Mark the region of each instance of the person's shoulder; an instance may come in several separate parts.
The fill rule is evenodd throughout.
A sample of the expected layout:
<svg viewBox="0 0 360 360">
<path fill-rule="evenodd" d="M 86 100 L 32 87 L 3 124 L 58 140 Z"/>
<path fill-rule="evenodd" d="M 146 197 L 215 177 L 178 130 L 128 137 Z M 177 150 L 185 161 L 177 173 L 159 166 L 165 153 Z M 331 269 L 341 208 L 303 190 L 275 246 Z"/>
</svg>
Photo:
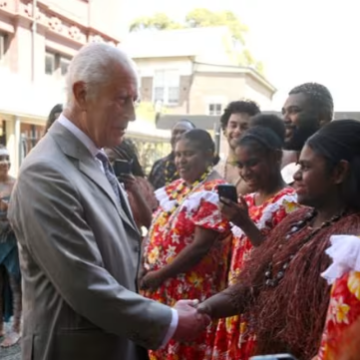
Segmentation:
<svg viewBox="0 0 360 360">
<path fill-rule="evenodd" d="M 24 159 L 21 164 L 17 178 L 17 182 L 24 180 L 25 181 L 32 175 L 40 178 L 52 174 L 56 174 L 60 177 L 65 177 L 68 172 L 66 165 L 68 162 L 65 155 L 56 145 L 51 139 L 42 139 L 29 153 Z"/>
</svg>

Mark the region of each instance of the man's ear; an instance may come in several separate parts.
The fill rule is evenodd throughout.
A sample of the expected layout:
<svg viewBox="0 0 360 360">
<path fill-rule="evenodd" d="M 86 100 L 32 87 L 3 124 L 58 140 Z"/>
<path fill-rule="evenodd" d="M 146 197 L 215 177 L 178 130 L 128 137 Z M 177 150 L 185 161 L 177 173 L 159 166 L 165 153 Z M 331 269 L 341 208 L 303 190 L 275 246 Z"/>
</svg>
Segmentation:
<svg viewBox="0 0 360 360">
<path fill-rule="evenodd" d="M 320 116 L 319 124 L 321 128 L 322 127 L 327 124 L 331 121 L 331 115 L 329 113 L 323 111 L 319 114 Z"/>
<path fill-rule="evenodd" d="M 80 81 L 73 84 L 73 94 L 76 102 L 81 109 L 84 110 L 86 109 L 86 105 L 87 93 L 86 85 L 84 82 Z"/>
</svg>

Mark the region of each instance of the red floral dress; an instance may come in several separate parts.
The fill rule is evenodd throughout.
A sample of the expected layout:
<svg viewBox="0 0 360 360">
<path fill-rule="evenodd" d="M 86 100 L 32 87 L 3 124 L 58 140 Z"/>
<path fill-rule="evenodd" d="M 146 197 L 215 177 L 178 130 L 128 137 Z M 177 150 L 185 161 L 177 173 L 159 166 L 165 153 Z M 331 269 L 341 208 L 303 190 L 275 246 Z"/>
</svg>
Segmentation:
<svg viewBox="0 0 360 360">
<path fill-rule="evenodd" d="M 247 360 L 252 354 L 255 343 L 255 336 L 251 330 L 251 322 L 248 315 L 243 314 L 241 315 L 219 320 L 215 338 L 214 347 L 212 357 L 213 360 Z M 298 208 L 296 196 L 294 188 L 286 187 L 280 191 L 270 199 L 258 207 L 255 203 L 255 194 L 250 194 L 244 197 L 248 205 L 250 217 L 265 236 L 280 222 L 289 214 Z M 252 244 L 240 228 L 233 226 L 233 235 L 232 253 L 228 278 L 229 287 L 235 283 L 245 262 L 249 257 L 253 248 Z"/>
<path fill-rule="evenodd" d="M 339 357 L 339 346 L 346 350 L 346 347 L 343 343 L 343 337 L 347 330 L 358 320 L 360 320 L 360 272 L 351 271 L 351 272 L 344 275 L 333 284 L 329 307 L 325 327 L 317 360 L 337 360 Z"/>
<path fill-rule="evenodd" d="M 202 301 L 223 290 L 226 286 L 231 234 L 229 223 L 223 219 L 218 207 L 218 198 L 216 189 L 219 184 L 226 183 L 222 180 L 209 180 L 192 190 L 190 194 L 186 193 L 186 189 L 182 186 L 183 180 L 177 180 L 166 187 L 157 191 L 157 197 L 161 206 L 154 215 L 154 220 L 144 247 L 144 266 L 146 270 L 152 271 L 160 269 L 173 261 L 176 256 L 188 245 L 194 240 L 195 227 L 199 227 L 213 230 L 219 233 L 219 239 L 204 258 L 188 272 L 179 274 L 175 277 L 168 279 L 155 292 L 144 291 L 143 295 L 172 307 L 180 299 L 198 299 Z M 165 360 L 199 360 L 211 356 L 216 326 L 215 321 L 201 334 L 195 342 L 181 343 L 171 340 L 164 349 L 149 352 L 151 360 L 160 359 Z M 176 211 L 171 213 L 174 203 L 170 200 L 175 195 L 180 205 Z"/>
<path fill-rule="evenodd" d="M 332 264 L 322 275 L 332 286 L 331 294 L 325 326 L 318 355 L 315 359 L 321 360 L 356 359 L 360 359 L 360 333 L 359 335 L 360 323 L 360 240 L 358 236 L 346 235 L 334 235 L 330 238 L 331 246 L 325 251 L 332 259 Z"/>
</svg>

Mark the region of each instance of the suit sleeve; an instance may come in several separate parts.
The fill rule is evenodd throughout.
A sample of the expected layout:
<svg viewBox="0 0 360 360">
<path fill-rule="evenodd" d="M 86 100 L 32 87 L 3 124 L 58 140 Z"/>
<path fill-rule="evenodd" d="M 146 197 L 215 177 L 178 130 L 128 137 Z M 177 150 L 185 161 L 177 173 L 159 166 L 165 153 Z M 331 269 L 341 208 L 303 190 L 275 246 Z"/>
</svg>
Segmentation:
<svg viewBox="0 0 360 360">
<path fill-rule="evenodd" d="M 62 169 L 54 169 L 52 165 L 32 164 L 23 170 L 18 180 L 13 193 L 9 211 L 9 218 L 20 243 L 26 246 L 31 255 L 59 294 L 76 312 L 107 332 L 115 334 L 129 339 L 144 347 L 154 349 L 160 347 L 169 328 L 172 318 L 171 308 L 141 296 L 121 286 L 104 267 L 102 258 L 92 231 L 86 221 L 86 215 L 80 201 L 80 197 L 76 189 L 66 177 L 66 172 Z M 75 276 L 77 281 L 71 281 Z"/>
</svg>

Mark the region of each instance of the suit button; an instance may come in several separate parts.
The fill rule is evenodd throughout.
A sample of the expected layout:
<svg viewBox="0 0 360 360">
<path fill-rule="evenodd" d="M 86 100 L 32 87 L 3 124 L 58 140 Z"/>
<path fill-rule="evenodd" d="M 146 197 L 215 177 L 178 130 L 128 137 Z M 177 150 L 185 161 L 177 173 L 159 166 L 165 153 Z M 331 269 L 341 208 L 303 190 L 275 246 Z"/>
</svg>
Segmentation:
<svg viewBox="0 0 360 360">
<path fill-rule="evenodd" d="M 140 250 L 139 246 L 137 245 L 135 246 L 134 247 L 134 251 L 138 253 Z"/>
</svg>

